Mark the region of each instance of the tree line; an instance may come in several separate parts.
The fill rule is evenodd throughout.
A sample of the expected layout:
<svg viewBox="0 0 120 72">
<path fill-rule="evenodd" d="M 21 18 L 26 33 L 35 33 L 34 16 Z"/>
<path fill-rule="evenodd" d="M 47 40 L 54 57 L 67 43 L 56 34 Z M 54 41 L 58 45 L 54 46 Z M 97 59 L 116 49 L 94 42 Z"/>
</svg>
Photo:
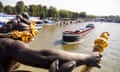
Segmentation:
<svg viewBox="0 0 120 72">
<path fill-rule="evenodd" d="M 17 14 L 25 12 L 27 12 L 32 16 L 38 16 L 42 19 L 51 17 L 54 18 L 72 18 L 76 19 L 81 17 L 82 18 L 87 18 L 85 17 L 93 18 L 96 16 L 92 15 L 87 15 L 86 12 L 82 12 L 78 13 L 79 12 L 74 12 L 67 10 L 64 9 L 58 10 L 54 7 L 52 6 L 51 5 L 48 9 L 47 6 L 39 5 L 41 4 L 37 5 L 33 4 L 28 6 L 25 5 L 23 1 L 18 1 L 15 6 L 11 6 L 9 5 L 3 6 L 2 2 L 0 2 L 0 13 L 3 12 L 3 13 L 12 14 Z"/>
</svg>

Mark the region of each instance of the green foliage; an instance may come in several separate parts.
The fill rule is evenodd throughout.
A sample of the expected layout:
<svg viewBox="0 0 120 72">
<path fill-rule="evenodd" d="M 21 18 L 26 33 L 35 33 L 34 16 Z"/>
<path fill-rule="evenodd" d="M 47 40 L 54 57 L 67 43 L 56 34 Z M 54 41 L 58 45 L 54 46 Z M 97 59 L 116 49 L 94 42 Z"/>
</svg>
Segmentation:
<svg viewBox="0 0 120 72">
<path fill-rule="evenodd" d="M 72 18 L 76 18 L 75 19 L 79 18 L 79 13 L 75 12 L 72 13 Z"/>
<path fill-rule="evenodd" d="M 8 6 L 5 6 L 3 11 L 5 12 L 3 13 L 11 14 L 15 14 L 15 8 L 10 6 L 11 5 L 6 5 Z"/>
<path fill-rule="evenodd" d="M 26 12 L 28 12 L 28 7 L 26 6 L 25 5 L 23 11 Z"/>
<path fill-rule="evenodd" d="M 37 5 L 30 5 L 29 7 L 29 11 L 30 15 L 34 16 L 38 16 L 36 15 L 40 12 L 39 11 L 37 7 Z"/>
<path fill-rule="evenodd" d="M 71 18 L 72 16 L 72 12 L 71 12 L 67 10 L 60 10 L 59 13 L 60 17 L 63 18 Z"/>
<path fill-rule="evenodd" d="M 1 1 L 0 3 L 0 12 L 4 11 L 3 10 L 3 5 Z"/>
<path fill-rule="evenodd" d="M 56 8 L 55 8 L 51 6 L 48 10 L 48 17 L 57 17 L 57 12 Z"/>
<path fill-rule="evenodd" d="M 40 14 L 40 18 L 43 19 L 47 18 L 46 17 L 44 10 L 42 10 Z"/>
<path fill-rule="evenodd" d="M 86 18 L 87 17 L 86 12 L 80 12 L 79 17 L 84 18 Z"/>
<path fill-rule="evenodd" d="M 48 10 L 46 6 L 41 7 L 43 6 L 41 6 L 40 13 L 40 17 L 41 19 L 45 19 L 46 18 L 48 14 Z"/>
<path fill-rule="evenodd" d="M 50 17 L 57 18 L 70 18 L 74 19 L 81 18 L 94 18 L 97 16 L 91 15 L 87 15 L 86 12 L 82 12 L 78 13 L 79 12 L 73 12 L 68 10 L 62 9 L 58 11 L 55 7 L 51 6 L 48 8 L 45 6 L 39 5 L 41 4 L 37 5 L 34 5 L 34 4 L 27 6 L 25 6 L 23 1 L 19 1 L 15 4 L 17 5 L 14 7 L 7 5 L 9 6 L 3 6 L 2 2 L 0 2 L 0 12 L 2 12 L 10 14 L 17 14 L 25 12 L 27 12 L 32 16 L 38 16 L 42 19 Z M 120 18 L 120 16 L 106 16 L 107 19 L 108 17 L 111 18 Z"/>
<path fill-rule="evenodd" d="M 96 18 L 96 16 L 92 15 L 87 15 L 87 18 Z"/>
<path fill-rule="evenodd" d="M 18 1 L 15 7 L 17 13 L 23 13 L 24 11 L 24 2 L 22 1 Z"/>
</svg>

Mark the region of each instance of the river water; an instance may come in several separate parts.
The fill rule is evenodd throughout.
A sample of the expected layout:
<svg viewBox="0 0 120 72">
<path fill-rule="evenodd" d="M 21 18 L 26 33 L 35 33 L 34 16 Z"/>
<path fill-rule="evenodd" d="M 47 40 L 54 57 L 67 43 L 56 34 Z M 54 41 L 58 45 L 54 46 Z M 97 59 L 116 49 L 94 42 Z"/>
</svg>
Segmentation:
<svg viewBox="0 0 120 72">
<path fill-rule="evenodd" d="M 93 48 L 93 45 L 94 39 L 98 37 L 101 33 L 106 31 L 110 33 L 109 41 L 109 45 L 108 46 L 105 50 L 103 54 L 103 57 L 101 63 L 102 68 L 101 69 L 95 68 L 93 68 L 92 72 L 120 72 L 120 23 L 113 23 L 97 22 L 84 22 L 86 23 L 81 23 L 65 25 L 59 26 L 61 25 L 45 26 L 40 30 L 38 31 L 40 32 L 38 36 L 35 39 L 35 40 L 30 43 L 29 42 L 30 47 L 36 50 L 40 50 L 42 48 L 53 48 L 67 51 L 71 52 L 86 53 L 90 52 Z M 84 41 L 82 43 L 78 44 L 74 44 L 70 45 L 64 44 L 62 42 L 62 32 L 69 29 L 79 29 L 83 27 L 87 24 L 91 24 L 89 23 L 95 24 L 95 26 L 96 28 L 90 33 L 86 36 L 84 37 Z M 48 72 L 48 70 L 37 68 L 32 67 L 23 65 L 20 65 L 22 66 L 18 69 L 21 70 L 29 70 L 35 72 Z M 78 67 L 74 69 L 73 72 L 80 72 L 80 67 Z"/>
</svg>

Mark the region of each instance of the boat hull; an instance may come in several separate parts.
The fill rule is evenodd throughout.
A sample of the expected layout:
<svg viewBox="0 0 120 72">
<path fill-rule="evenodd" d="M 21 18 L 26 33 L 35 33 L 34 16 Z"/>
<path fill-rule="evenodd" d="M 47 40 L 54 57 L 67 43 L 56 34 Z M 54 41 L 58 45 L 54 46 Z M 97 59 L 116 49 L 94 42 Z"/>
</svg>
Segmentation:
<svg viewBox="0 0 120 72">
<path fill-rule="evenodd" d="M 88 29 L 90 30 L 86 30 L 83 32 L 73 33 L 68 33 L 70 32 L 66 33 L 68 32 L 63 32 L 63 42 L 66 44 L 70 44 L 79 43 L 83 42 L 83 38 L 94 29 L 94 27 L 92 28 Z"/>
<path fill-rule="evenodd" d="M 38 24 L 36 24 L 35 28 L 39 30 L 40 29 L 43 27 L 42 25 Z"/>
<path fill-rule="evenodd" d="M 74 44 L 83 42 L 83 38 L 91 31 L 86 32 L 81 34 L 70 34 L 72 35 L 68 34 L 64 34 L 63 37 L 63 42 L 66 44 Z"/>
</svg>

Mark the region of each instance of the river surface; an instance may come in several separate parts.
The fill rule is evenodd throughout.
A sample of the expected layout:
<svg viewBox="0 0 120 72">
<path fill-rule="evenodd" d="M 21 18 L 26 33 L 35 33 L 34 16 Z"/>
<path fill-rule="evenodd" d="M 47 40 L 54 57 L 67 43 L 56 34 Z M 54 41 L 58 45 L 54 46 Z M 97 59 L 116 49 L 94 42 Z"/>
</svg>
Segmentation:
<svg viewBox="0 0 120 72">
<path fill-rule="evenodd" d="M 105 50 L 103 54 L 103 57 L 101 63 L 102 68 L 101 69 L 95 68 L 93 68 L 92 72 L 120 72 L 120 23 L 112 23 L 96 22 L 84 22 L 86 23 L 81 23 L 65 25 L 59 26 L 61 25 L 45 26 L 40 30 L 38 31 L 40 32 L 38 36 L 36 37 L 34 41 L 30 42 L 29 45 L 30 47 L 36 50 L 40 50 L 42 48 L 53 48 L 67 51 L 71 52 L 86 53 L 91 52 L 92 48 L 93 50 L 93 45 L 94 39 L 98 37 L 102 32 L 106 31 L 110 33 L 109 41 L 109 45 L 108 46 Z M 66 45 L 62 43 L 62 32 L 69 29 L 79 29 L 83 27 L 87 24 L 91 24 L 89 23 L 95 24 L 95 26 L 96 28 L 90 33 L 85 37 L 83 42 L 79 44 Z M 48 72 L 48 70 L 37 68 L 32 67 L 23 65 L 20 65 L 22 66 L 18 69 L 21 70 L 29 70 L 33 72 Z M 78 67 L 74 69 L 73 72 L 80 72 L 80 67 Z"/>
</svg>

